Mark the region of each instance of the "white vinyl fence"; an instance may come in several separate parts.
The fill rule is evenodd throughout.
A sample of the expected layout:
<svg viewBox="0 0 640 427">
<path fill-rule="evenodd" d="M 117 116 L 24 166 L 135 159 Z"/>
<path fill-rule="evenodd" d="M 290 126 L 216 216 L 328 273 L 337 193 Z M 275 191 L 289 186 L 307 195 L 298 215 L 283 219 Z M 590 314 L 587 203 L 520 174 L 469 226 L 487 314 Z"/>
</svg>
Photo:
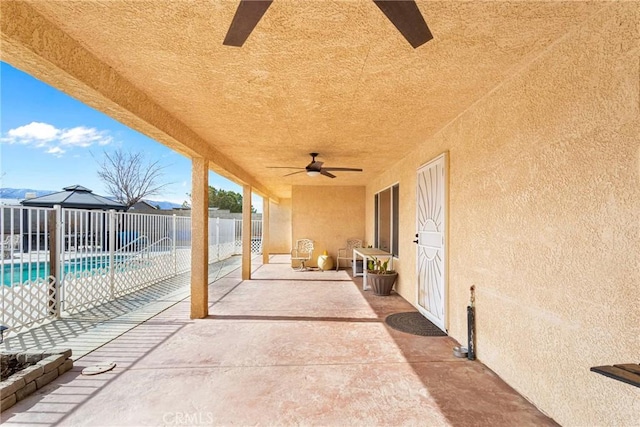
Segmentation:
<svg viewBox="0 0 640 427">
<path fill-rule="evenodd" d="M 262 227 L 263 225 L 261 220 L 252 220 L 251 233 L 251 252 L 255 254 L 256 253 L 262 253 Z M 236 253 L 240 254 L 242 251 L 242 220 L 235 220 L 235 241 Z"/>
<path fill-rule="evenodd" d="M 209 235 L 208 239 L 209 243 L 209 263 L 225 259 L 242 251 L 238 252 L 235 244 L 236 238 L 235 234 L 236 230 L 235 225 L 235 219 L 210 218 L 208 226 Z"/>
<path fill-rule="evenodd" d="M 4 206 L 0 210 L 2 224 L 0 228 L 2 275 L 0 310 L 2 324 L 15 331 L 49 319 L 80 312 L 149 286 L 189 270 L 191 254 L 191 221 L 189 217 L 93 210 Z M 242 251 L 241 220 L 210 218 L 209 223 L 209 263 L 225 259 Z M 262 222 L 253 220 L 252 225 L 252 253 L 261 251 Z"/>
<path fill-rule="evenodd" d="M 56 284 L 57 279 L 50 275 L 49 240 L 45 237 L 49 229 L 55 228 L 55 213 L 53 209 L 37 208 L 1 208 L 0 213 L 0 239 L 2 243 L 0 254 L 2 261 L 2 282 L 0 300 L 1 324 L 13 329 L 20 328 L 35 322 L 55 317 L 59 311 L 59 296 Z"/>
</svg>

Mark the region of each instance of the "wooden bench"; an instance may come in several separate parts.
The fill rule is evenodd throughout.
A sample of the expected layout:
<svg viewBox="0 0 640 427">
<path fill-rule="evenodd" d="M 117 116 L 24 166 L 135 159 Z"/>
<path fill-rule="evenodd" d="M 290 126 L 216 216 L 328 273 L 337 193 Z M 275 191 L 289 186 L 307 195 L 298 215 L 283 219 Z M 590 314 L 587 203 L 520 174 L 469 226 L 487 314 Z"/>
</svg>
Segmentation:
<svg viewBox="0 0 640 427">
<path fill-rule="evenodd" d="M 617 364 L 612 366 L 603 366 L 591 367 L 590 371 L 598 373 L 603 375 L 626 383 L 640 388 L 640 364 Z"/>
</svg>

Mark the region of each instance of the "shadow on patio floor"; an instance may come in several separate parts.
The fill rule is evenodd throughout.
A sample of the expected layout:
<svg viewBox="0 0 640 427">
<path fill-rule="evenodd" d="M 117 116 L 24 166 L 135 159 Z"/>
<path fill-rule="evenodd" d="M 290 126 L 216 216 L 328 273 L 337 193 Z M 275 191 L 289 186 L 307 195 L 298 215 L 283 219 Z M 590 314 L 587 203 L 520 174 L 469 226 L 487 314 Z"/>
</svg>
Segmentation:
<svg viewBox="0 0 640 427">
<path fill-rule="evenodd" d="M 5 425 L 24 425 L 34 423 L 42 425 L 301 425 L 492 425 L 554 425 L 553 421 L 543 415 L 480 363 L 454 358 L 451 351 L 456 342 L 448 337 L 424 337 L 409 335 L 389 328 L 383 323 L 386 315 L 401 311 L 413 311 L 413 307 L 399 296 L 377 297 L 360 290 L 361 280 L 351 280 L 346 271 L 292 273 L 288 264 L 256 265 L 252 281 L 241 281 L 239 270 L 234 271 L 210 286 L 210 317 L 200 320 L 189 320 L 189 300 L 184 300 L 77 361 L 73 372 L 21 402 L 2 415 Z M 78 375 L 82 367 L 104 361 L 114 361 L 119 365 L 110 373 L 92 377 Z"/>
</svg>

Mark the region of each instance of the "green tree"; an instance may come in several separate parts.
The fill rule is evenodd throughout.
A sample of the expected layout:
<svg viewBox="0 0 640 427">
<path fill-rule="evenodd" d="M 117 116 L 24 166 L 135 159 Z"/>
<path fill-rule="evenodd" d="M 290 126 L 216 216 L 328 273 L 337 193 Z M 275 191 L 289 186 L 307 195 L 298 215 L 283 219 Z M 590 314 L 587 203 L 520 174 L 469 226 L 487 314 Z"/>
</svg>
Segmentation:
<svg viewBox="0 0 640 427">
<path fill-rule="evenodd" d="M 241 213 L 243 204 L 242 195 L 233 191 L 229 191 L 221 189 L 216 189 L 215 187 L 209 186 L 209 207 L 215 207 L 221 209 L 228 210 L 232 213 Z M 251 206 L 251 212 L 255 214 L 256 210 Z"/>
<path fill-rule="evenodd" d="M 228 191 L 209 186 L 208 203 L 208 207 L 214 207 L 219 209 L 228 210 L 232 213 L 242 213 L 242 195 L 232 191 Z M 256 209 L 252 205 L 251 209 L 251 213 L 257 213 Z M 189 207 L 189 203 L 185 201 L 182 207 Z M 186 193 L 189 198 L 191 199 L 191 193 Z"/>
</svg>

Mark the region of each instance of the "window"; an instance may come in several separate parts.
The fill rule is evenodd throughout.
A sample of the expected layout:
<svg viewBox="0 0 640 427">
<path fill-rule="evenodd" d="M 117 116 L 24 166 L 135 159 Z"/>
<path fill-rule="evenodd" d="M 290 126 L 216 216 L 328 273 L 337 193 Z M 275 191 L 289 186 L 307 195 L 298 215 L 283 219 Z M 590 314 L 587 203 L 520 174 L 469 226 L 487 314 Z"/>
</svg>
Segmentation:
<svg viewBox="0 0 640 427">
<path fill-rule="evenodd" d="M 399 219 L 399 183 L 376 194 L 374 202 L 375 222 L 375 246 L 383 250 L 390 252 L 397 257 L 399 253 L 398 249 Z"/>
</svg>

